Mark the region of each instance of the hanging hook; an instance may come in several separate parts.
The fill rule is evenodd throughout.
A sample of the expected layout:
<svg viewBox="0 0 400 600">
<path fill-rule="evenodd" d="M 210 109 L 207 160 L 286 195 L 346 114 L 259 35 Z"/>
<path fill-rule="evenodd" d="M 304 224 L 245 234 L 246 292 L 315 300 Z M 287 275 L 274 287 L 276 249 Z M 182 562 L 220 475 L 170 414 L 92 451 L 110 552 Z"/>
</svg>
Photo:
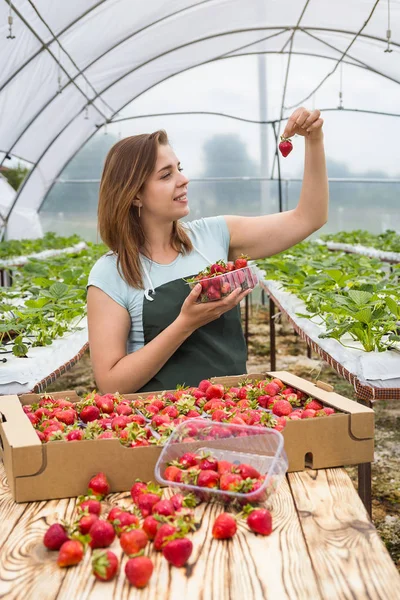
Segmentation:
<svg viewBox="0 0 400 600">
<path fill-rule="evenodd" d="M 87 120 L 89 119 L 89 104 L 86 104 L 84 111 L 84 119 Z"/>
<path fill-rule="evenodd" d="M 340 67 L 340 80 L 339 99 L 339 103 L 338 108 L 339 110 L 343 110 L 343 62 L 341 62 Z"/>
<path fill-rule="evenodd" d="M 386 32 L 387 44 L 387 48 L 383 51 L 386 53 L 391 53 L 392 51 L 391 46 L 390 48 L 391 42 L 391 37 L 390 18 L 390 0 L 388 0 L 388 27 Z"/>
<path fill-rule="evenodd" d="M 13 24 L 12 7 L 12 3 L 10 0 L 10 8 L 8 18 L 8 22 L 9 34 L 6 39 L 15 39 L 15 34 L 14 36 L 12 30 Z"/>
</svg>

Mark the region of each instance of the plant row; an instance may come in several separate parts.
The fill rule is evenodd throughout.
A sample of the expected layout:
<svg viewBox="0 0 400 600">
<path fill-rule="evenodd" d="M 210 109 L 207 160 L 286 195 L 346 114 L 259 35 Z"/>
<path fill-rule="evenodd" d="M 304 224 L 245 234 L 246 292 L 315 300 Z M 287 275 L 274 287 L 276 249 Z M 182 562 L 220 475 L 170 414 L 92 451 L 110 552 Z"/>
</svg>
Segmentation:
<svg viewBox="0 0 400 600">
<path fill-rule="evenodd" d="M 355 245 L 357 244 L 383 251 L 400 252 L 400 235 L 396 232 L 392 230 L 387 230 L 380 234 L 372 234 L 371 232 L 364 230 L 356 230 L 348 232 L 344 231 L 333 234 L 326 234 L 320 236 L 322 240 Z"/>
<path fill-rule="evenodd" d="M 48 231 L 42 238 L 32 239 L 12 240 L 0 242 L 0 260 L 4 260 L 28 255 L 48 250 L 61 249 L 70 247 L 84 240 L 81 237 L 75 234 L 68 237 L 62 237 Z"/>
<path fill-rule="evenodd" d="M 359 342 L 365 351 L 384 351 L 391 348 L 400 341 L 398 326 L 400 319 L 400 296 L 398 281 L 400 270 L 398 265 L 389 271 L 388 267 L 376 259 L 339 252 L 331 253 L 326 247 L 310 242 L 304 242 L 287 251 L 258 262 L 258 266 L 265 271 L 265 280 L 278 280 L 285 290 L 294 294 L 304 302 L 307 312 L 298 315 L 316 321 L 319 325 L 323 324 L 324 330 L 319 337 L 324 338 L 334 338 L 344 345 L 352 347 L 352 340 Z M 348 341 L 342 339 L 345 334 Z"/>
</svg>

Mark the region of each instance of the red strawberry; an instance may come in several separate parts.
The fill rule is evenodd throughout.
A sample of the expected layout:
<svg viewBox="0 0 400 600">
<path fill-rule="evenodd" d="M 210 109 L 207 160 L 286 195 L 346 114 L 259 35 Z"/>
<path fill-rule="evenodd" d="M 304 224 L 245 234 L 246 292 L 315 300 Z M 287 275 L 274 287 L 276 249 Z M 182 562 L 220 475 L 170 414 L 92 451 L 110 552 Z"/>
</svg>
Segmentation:
<svg viewBox="0 0 400 600">
<path fill-rule="evenodd" d="M 92 549 L 99 548 L 103 548 L 107 547 L 111 545 L 115 538 L 115 532 L 113 527 L 111 523 L 102 519 L 98 519 L 94 523 L 90 529 L 89 533 L 91 540 L 89 544 Z"/>
<path fill-rule="evenodd" d="M 305 409 L 302 414 L 301 417 L 303 419 L 307 418 L 311 418 L 315 417 L 316 411 L 312 409 Z"/>
<path fill-rule="evenodd" d="M 79 520 L 78 524 L 79 530 L 83 535 L 87 534 L 90 530 L 95 521 L 97 521 L 99 517 L 96 514 L 90 513 L 82 516 Z"/>
<path fill-rule="evenodd" d="M 154 550 L 159 551 L 161 550 L 164 542 L 166 538 L 176 533 L 177 529 L 172 525 L 168 523 L 164 523 L 166 524 L 161 525 L 157 531 L 154 540 Z"/>
<path fill-rule="evenodd" d="M 198 389 L 199 391 L 204 393 L 210 385 L 212 385 L 210 381 L 208 380 L 203 380 L 199 382 Z"/>
<path fill-rule="evenodd" d="M 220 475 L 216 471 L 212 470 L 202 470 L 199 474 L 197 481 L 197 484 L 199 487 L 214 488 L 218 487 L 218 483 L 220 479 Z"/>
<path fill-rule="evenodd" d="M 80 541 L 76 540 L 67 540 L 61 547 L 58 555 L 57 562 L 58 566 L 63 567 L 72 566 L 77 564 L 83 559 L 84 549 L 83 545 Z"/>
<path fill-rule="evenodd" d="M 252 466 L 247 464 L 241 463 L 243 464 L 239 464 L 236 468 L 236 471 L 240 474 L 243 479 L 249 478 L 253 479 L 257 479 L 260 477 L 260 473 Z"/>
<path fill-rule="evenodd" d="M 125 532 L 121 535 L 120 542 L 122 548 L 125 553 L 130 556 L 138 553 L 148 544 L 149 539 L 146 533 L 143 529 L 133 529 Z"/>
<path fill-rule="evenodd" d="M 109 513 L 107 519 L 108 520 L 111 522 L 118 518 L 119 514 L 123 513 L 124 511 L 123 509 L 117 506 L 116 506 L 112 508 Z"/>
<path fill-rule="evenodd" d="M 148 492 L 147 491 L 147 485 L 146 483 L 139 480 L 137 480 L 133 485 L 130 491 L 132 499 L 135 503 L 137 503 L 137 499 L 140 494 Z"/>
<path fill-rule="evenodd" d="M 157 531 L 161 525 L 160 521 L 156 520 L 154 516 L 150 515 L 144 519 L 143 525 L 143 529 L 146 533 L 149 539 L 152 540 L 155 538 Z"/>
<path fill-rule="evenodd" d="M 135 514 L 125 511 L 121 511 L 114 520 L 107 519 L 113 524 L 116 531 L 117 535 L 121 535 L 126 529 L 132 525 L 139 525 L 139 518 Z"/>
<path fill-rule="evenodd" d="M 102 413 L 111 414 L 114 410 L 114 404 L 113 397 L 109 395 L 105 395 L 101 396 L 96 395 L 95 398 L 95 403 L 96 405 Z"/>
<path fill-rule="evenodd" d="M 234 262 L 230 261 L 228 261 L 226 265 L 226 271 L 229 272 L 233 272 L 231 271 L 235 270 L 235 266 Z"/>
<path fill-rule="evenodd" d="M 284 383 L 280 380 L 281 379 L 275 378 L 271 380 L 271 383 L 278 385 L 279 389 L 283 389 L 284 387 Z"/>
<path fill-rule="evenodd" d="M 218 465 L 218 461 L 214 458 L 211 456 L 207 456 L 203 458 L 202 458 L 199 463 L 199 468 L 202 470 L 212 470 L 217 471 Z"/>
<path fill-rule="evenodd" d="M 310 400 L 311 401 L 306 402 L 305 407 L 307 409 L 318 411 L 323 409 L 323 405 L 321 403 L 314 399 Z"/>
<path fill-rule="evenodd" d="M 64 410 L 56 410 L 54 413 L 54 418 L 66 424 L 67 425 L 72 425 L 75 421 L 77 417 L 77 414 L 75 410 L 71 409 L 68 409 Z"/>
<path fill-rule="evenodd" d="M 270 512 L 266 509 L 256 509 L 251 512 L 247 518 L 247 523 L 251 530 L 262 535 L 267 536 L 271 534 L 272 530 L 272 517 Z"/>
<path fill-rule="evenodd" d="M 206 393 L 206 398 L 209 400 L 213 398 L 222 398 L 224 394 L 224 386 L 220 384 L 212 384 L 207 388 Z"/>
<path fill-rule="evenodd" d="M 285 138 L 281 135 L 281 141 L 278 146 L 281 153 L 283 157 L 287 157 L 293 149 L 293 145 L 289 138 Z"/>
<path fill-rule="evenodd" d="M 159 502 L 160 498 L 159 494 L 151 493 L 145 493 L 139 495 L 137 499 L 137 504 L 144 518 L 145 517 L 152 513 L 152 509 L 155 504 Z"/>
<path fill-rule="evenodd" d="M 247 262 L 247 257 L 243 255 L 234 261 L 236 262 L 234 262 L 235 269 L 240 269 L 246 267 L 248 263 Z"/>
<path fill-rule="evenodd" d="M 88 405 L 83 408 L 80 413 L 80 418 L 83 422 L 87 423 L 98 419 L 100 415 L 100 411 L 98 407 L 92 405 Z"/>
<path fill-rule="evenodd" d="M 46 443 L 47 441 L 47 439 L 44 433 L 40 431 L 37 430 L 36 433 L 37 434 L 39 438 L 42 443 Z"/>
<path fill-rule="evenodd" d="M 97 439 L 111 439 L 116 437 L 114 433 L 113 432 L 108 430 L 109 431 L 105 431 L 99 435 Z"/>
<path fill-rule="evenodd" d="M 83 431 L 79 429 L 71 429 L 66 435 L 66 440 L 69 441 L 79 441 L 83 439 Z"/>
<path fill-rule="evenodd" d="M 115 576 L 118 570 L 118 558 L 113 552 L 109 550 L 105 551 L 101 550 L 94 550 L 92 557 L 92 572 L 96 578 L 102 581 L 108 581 L 112 580 Z"/>
<path fill-rule="evenodd" d="M 271 382 L 265 385 L 263 390 L 267 395 L 272 396 L 279 394 L 280 390 L 279 386 L 275 383 Z"/>
<path fill-rule="evenodd" d="M 208 300 L 212 301 L 221 299 L 221 290 L 216 288 L 215 285 L 211 285 L 208 289 L 207 292 L 207 296 Z"/>
<path fill-rule="evenodd" d="M 182 478 L 182 469 L 179 468 L 175 466 L 172 465 L 167 467 L 164 473 L 164 477 L 167 481 L 171 481 L 180 482 Z"/>
<path fill-rule="evenodd" d="M 90 492 L 97 496 L 101 496 L 102 497 L 108 494 L 110 490 L 110 487 L 106 477 L 105 473 L 101 472 L 97 474 L 90 480 L 88 488 Z"/>
<path fill-rule="evenodd" d="M 226 472 L 232 473 L 232 470 L 234 466 L 233 463 L 227 461 L 221 460 L 219 461 L 218 462 L 218 467 L 217 469 L 219 474 L 221 475 L 224 473 L 228 473 Z"/>
<path fill-rule="evenodd" d="M 122 415 L 115 417 L 112 419 L 111 426 L 114 431 L 117 431 L 125 428 L 129 421 L 128 422 L 128 417 L 123 415 Z"/>
<path fill-rule="evenodd" d="M 138 588 L 144 588 L 147 584 L 153 572 L 153 563 L 148 557 L 144 556 L 139 556 L 141 557 L 132 558 L 128 560 L 125 566 L 125 573 L 127 578 L 131 585 L 133 585 Z"/>
<path fill-rule="evenodd" d="M 44 536 L 43 542 L 46 547 L 50 550 L 59 550 L 64 543 L 69 539 L 65 528 L 61 524 L 55 523 L 49 527 Z"/>
<path fill-rule="evenodd" d="M 157 514 L 165 516 L 169 516 L 174 515 L 175 511 L 173 505 L 171 501 L 167 499 L 163 499 L 165 500 L 160 500 L 155 504 L 153 505 L 152 510 L 152 514 Z"/>
<path fill-rule="evenodd" d="M 101 512 L 101 504 L 98 500 L 90 498 L 84 497 L 79 497 L 77 507 L 78 511 L 82 511 L 82 512 L 86 511 L 92 514 L 99 516 Z M 79 502 L 81 498 L 83 501 Z"/>
<path fill-rule="evenodd" d="M 184 454 L 179 458 L 178 462 L 185 468 L 196 466 L 199 462 L 199 458 L 196 454 L 187 452 L 189 453 Z"/>
<path fill-rule="evenodd" d="M 293 409 L 290 403 L 286 400 L 278 400 L 280 401 L 275 402 L 272 409 L 273 414 L 274 414 L 278 416 L 289 416 Z"/>
<path fill-rule="evenodd" d="M 220 489 L 226 491 L 236 491 L 242 486 L 243 480 L 241 476 L 237 474 L 231 473 L 223 473 L 220 478 Z"/>
<path fill-rule="evenodd" d="M 193 545 L 191 541 L 187 538 L 177 538 L 167 543 L 163 546 L 162 551 L 164 556 L 170 564 L 177 567 L 181 567 L 186 564 L 191 554 L 193 549 Z"/>
<path fill-rule="evenodd" d="M 212 534 L 215 539 L 228 539 L 233 537 L 237 530 L 237 524 L 235 518 L 231 514 L 227 513 L 223 513 L 218 516 L 213 525 Z"/>
<path fill-rule="evenodd" d="M 323 410 L 328 416 L 335 413 L 335 410 L 333 408 L 329 407 L 324 407 Z"/>
</svg>

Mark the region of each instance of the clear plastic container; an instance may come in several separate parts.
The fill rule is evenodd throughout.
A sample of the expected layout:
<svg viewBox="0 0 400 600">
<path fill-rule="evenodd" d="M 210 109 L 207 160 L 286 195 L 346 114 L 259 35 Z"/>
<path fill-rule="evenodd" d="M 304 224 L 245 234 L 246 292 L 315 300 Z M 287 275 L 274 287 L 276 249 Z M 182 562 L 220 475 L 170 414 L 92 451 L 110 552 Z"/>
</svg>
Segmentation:
<svg viewBox="0 0 400 600">
<path fill-rule="evenodd" d="M 243 290 L 252 289 L 258 284 L 258 275 L 255 267 L 250 265 L 240 269 L 197 281 L 188 282 L 190 289 L 193 289 L 197 283 L 201 283 L 202 287 L 202 291 L 197 302 L 207 302 L 219 300 L 228 295 L 239 287 Z"/>
<path fill-rule="evenodd" d="M 281 433 L 273 429 L 216 422 L 201 418 L 195 418 L 183 422 L 174 430 L 164 447 L 157 462 L 155 469 L 155 476 L 158 482 L 165 485 L 178 488 L 183 491 L 195 493 L 201 500 L 209 500 L 216 499 L 226 502 L 237 501 L 241 504 L 263 502 L 275 492 L 286 473 L 288 466 L 288 462 L 284 447 L 284 439 Z M 256 469 L 261 476 L 257 489 L 248 491 L 232 491 L 215 487 L 209 488 L 193 483 L 170 481 L 164 477 L 166 468 L 170 465 L 172 461 L 178 461 L 185 453 L 193 453 L 197 455 L 207 455 L 209 459 L 214 459 L 218 461 L 228 461 L 234 465 L 234 469 L 238 470 L 238 465 L 248 465 Z"/>
</svg>

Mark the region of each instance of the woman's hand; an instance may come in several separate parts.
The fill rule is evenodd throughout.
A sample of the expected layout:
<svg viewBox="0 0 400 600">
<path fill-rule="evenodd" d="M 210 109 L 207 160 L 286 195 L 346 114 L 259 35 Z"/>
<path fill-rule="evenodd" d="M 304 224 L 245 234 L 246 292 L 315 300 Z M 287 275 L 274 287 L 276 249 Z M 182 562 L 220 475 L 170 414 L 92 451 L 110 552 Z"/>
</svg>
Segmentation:
<svg viewBox="0 0 400 600">
<path fill-rule="evenodd" d="M 323 119 L 320 117 L 321 113 L 319 110 L 308 111 L 305 107 L 300 107 L 294 111 L 288 120 L 284 131 L 282 135 L 285 138 L 289 138 L 296 134 L 303 136 L 311 140 L 318 140 L 323 138 L 322 125 L 323 127 Z"/>
<path fill-rule="evenodd" d="M 177 319 L 180 323 L 183 329 L 192 333 L 200 327 L 218 318 L 223 314 L 233 308 L 253 290 L 249 289 L 242 292 L 241 288 L 236 289 L 223 299 L 205 303 L 198 303 L 196 302 L 202 290 L 201 284 L 197 284 L 192 290 L 184 302 L 182 306 L 180 314 Z"/>
</svg>

